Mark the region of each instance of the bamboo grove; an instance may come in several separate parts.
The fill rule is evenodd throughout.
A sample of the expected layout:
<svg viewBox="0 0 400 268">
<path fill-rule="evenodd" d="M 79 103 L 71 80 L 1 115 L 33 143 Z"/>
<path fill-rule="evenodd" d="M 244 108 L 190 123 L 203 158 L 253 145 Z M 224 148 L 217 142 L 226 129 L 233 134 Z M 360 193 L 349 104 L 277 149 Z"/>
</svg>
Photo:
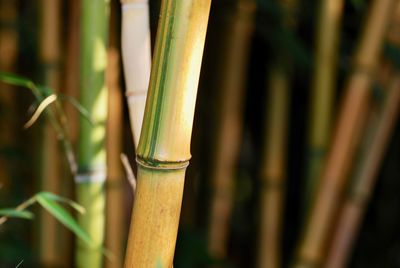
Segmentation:
<svg viewBox="0 0 400 268">
<path fill-rule="evenodd" d="M 84 268 L 211 267 L 308 268 L 399 267 L 400 237 L 399 169 L 400 149 L 400 1 L 395 0 L 100 0 L 0 0 L 0 267 L 80 267 Z"/>
</svg>

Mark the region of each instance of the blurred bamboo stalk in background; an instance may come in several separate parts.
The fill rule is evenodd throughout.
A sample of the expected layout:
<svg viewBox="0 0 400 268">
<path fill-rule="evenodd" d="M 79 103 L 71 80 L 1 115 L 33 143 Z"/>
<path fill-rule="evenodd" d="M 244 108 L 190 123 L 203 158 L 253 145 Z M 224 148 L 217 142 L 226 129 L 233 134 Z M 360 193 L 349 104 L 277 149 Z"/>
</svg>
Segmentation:
<svg viewBox="0 0 400 268">
<path fill-rule="evenodd" d="M 243 111 L 248 63 L 250 53 L 251 37 L 253 33 L 254 23 L 255 3 L 251 0 L 238 0 L 232 10 L 225 11 L 227 14 L 222 17 L 223 22 L 223 34 L 220 40 L 227 45 L 220 52 L 220 58 L 219 60 L 222 64 L 218 71 L 219 72 L 217 89 L 219 89 L 217 119 L 217 130 L 215 136 L 215 142 L 212 165 L 213 165 L 210 177 L 211 187 L 211 200 L 210 217 L 208 239 L 208 246 L 210 254 L 215 258 L 222 259 L 226 257 L 230 229 L 231 213 L 233 205 L 234 185 L 236 173 L 236 166 L 239 154 L 242 129 L 242 123 Z"/>
<path fill-rule="evenodd" d="M 120 84 L 120 61 L 119 40 L 118 15 L 117 8 L 119 8 L 119 3 L 111 2 L 110 26 L 109 35 L 110 43 L 108 51 L 108 63 L 106 73 L 106 82 L 109 93 L 108 106 L 107 135 L 107 207 L 106 211 L 107 215 L 106 222 L 106 235 L 105 246 L 113 254 L 114 258 L 105 260 L 105 267 L 118 268 L 123 266 L 123 261 L 127 231 L 126 223 L 128 218 L 126 215 L 124 207 L 125 193 L 123 186 L 126 181 L 122 167 L 120 156 L 123 150 L 122 146 L 123 144 L 123 102 Z"/>
<path fill-rule="evenodd" d="M 304 198 L 304 207 L 303 212 L 304 218 L 306 217 L 317 188 L 319 176 L 321 171 L 327 150 L 329 145 L 336 85 L 337 62 L 339 45 L 340 28 L 344 2 L 343 0 L 322 0 L 320 5 L 319 17 L 316 34 L 316 49 L 311 91 L 311 107 L 309 113 L 308 139 L 306 182 Z"/>
<path fill-rule="evenodd" d="M 366 21 L 359 45 L 355 53 L 353 73 L 350 76 L 344 92 L 343 100 L 331 146 L 324 169 L 322 171 L 320 179 L 320 185 L 304 231 L 302 239 L 300 242 L 294 267 L 318 267 L 321 263 L 325 253 L 326 246 L 329 231 L 332 226 L 334 214 L 336 213 L 338 203 L 345 186 L 347 174 L 349 170 L 351 161 L 354 155 L 357 141 L 361 133 L 361 128 L 367 111 L 370 94 L 371 79 L 374 74 L 384 39 L 385 32 L 395 4 L 396 0 L 375 0 L 371 3 L 369 16 Z"/>
<path fill-rule="evenodd" d="M 17 6 L 18 2 L 17 0 L 0 0 L 0 70 L 4 72 L 15 72 L 17 56 L 18 56 L 18 30 L 17 26 L 18 14 Z M 0 151 L 6 152 L 8 147 L 12 147 L 16 145 L 16 122 L 15 95 L 14 88 L 11 86 L 3 84 L 0 89 L 0 142 Z M 7 195 L 7 192 L 12 182 L 12 173 L 16 172 L 9 167 L 9 162 L 4 155 L 0 155 L 0 172 L 1 196 Z"/>
<path fill-rule="evenodd" d="M 262 188 L 261 193 L 261 216 L 259 242 L 258 257 L 258 267 L 269 267 L 274 268 L 281 267 L 280 261 L 281 255 L 281 229 L 283 217 L 285 180 L 286 176 L 287 144 L 287 136 L 290 92 L 290 84 L 288 71 L 281 67 L 274 67 L 269 73 L 268 82 L 269 92 L 267 102 L 267 122 L 266 141 L 263 150 L 261 169 Z"/>
<path fill-rule="evenodd" d="M 372 138 L 367 146 L 361 162 L 357 168 L 353 184 L 349 193 L 341 208 L 337 225 L 336 225 L 331 246 L 325 267 L 330 268 L 335 268 L 346 267 L 349 256 L 366 208 L 375 184 L 380 166 L 381 164 L 396 122 L 398 118 L 400 105 L 400 78 L 397 74 L 385 97 L 385 102 L 377 121 L 371 122 L 372 126 L 370 128 L 373 132 Z"/>
<path fill-rule="evenodd" d="M 124 69 L 126 84 L 126 94 L 134 143 L 137 149 L 142 125 L 143 117 L 146 101 L 147 92 L 149 84 L 151 65 L 151 47 L 149 17 L 149 11 L 148 0 L 121 0 L 122 8 L 122 50 Z"/>
<path fill-rule="evenodd" d="M 377 114 L 374 118 L 369 119 L 368 126 L 368 130 L 364 136 L 363 140 L 364 142 L 359 153 L 361 158 L 355 169 L 346 198 L 341 206 L 338 216 L 338 220 L 334 230 L 327 257 L 325 267 L 330 268 L 335 268 L 346 267 L 356 238 L 360 229 L 361 224 L 377 179 L 378 179 L 378 173 L 390 141 L 395 126 L 398 121 L 400 104 L 400 77 L 398 73 L 393 74 L 393 64 L 387 61 L 380 67 L 379 74 L 383 85 L 388 87 L 384 90 L 385 97 L 383 103 L 379 108 Z M 388 40 L 392 45 L 399 46 L 400 42 L 400 33 L 399 29 L 400 23 L 400 4 L 398 3 L 396 8 L 396 12 L 391 19 L 391 23 L 388 33 Z"/>
<path fill-rule="evenodd" d="M 138 174 L 138 182 L 136 191 L 125 263 L 125 267 L 172 267 L 178 228 L 184 181 L 185 171 L 190 159 L 190 144 L 198 82 L 210 7 L 211 2 L 202 0 L 163 0 L 162 4 L 156 40 L 154 59 L 140 140 L 137 152 Z"/>
<path fill-rule="evenodd" d="M 43 84 L 52 88 L 58 93 L 60 89 L 61 69 L 61 46 L 61 34 L 61 0 L 40 0 L 41 10 L 40 22 L 39 55 L 43 73 Z M 51 124 L 45 121 L 40 131 L 40 165 L 39 170 L 40 191 L 48 191 L 59 195 L 61 190 L 60 151 L 57 135 Z M 63 240 L 66 236 L 66 230 L 62 226 L 58 224 L 56 219 L 50 215 L 47 211 L 41 210 L 40 214 L 39 235 L 39 257 L 41 264 L 45 267 L 50 267 L 61 266 L 67 263 L 64 245 L 66 245 Z"/>
<path fill-rule="evenodd" d="M 291 85 L 290 81 L 292 69 L 290 65 L 291 60 L 288 52 L 284 46 L 282 56 L 275 61 L 268 71 L 267 79 L 268 93 L 267 95 L 266 124 L 265 140 L 260 171 L 261 181 L 262 187 L 260 200 L 260 215 L 261 215 L 258 257 L 257 263 L 258 267 L 267 267 L 276 268 L 281 267 L 281 246 L 285 188 L 286 180 L 287 154 L 289 110 Z M 293 31 L 297 23 L 297 18 L 296 14 L 298 0 L 281 0 L 279 3 L 282 13 L 281 23 L 284 31 Z"/>
<path fill-rule="evenodd" d="M 105 72 L 107 64 L 107 47 L 109 4 L 109 0 L 82 0 L 81 5 L 81 25 L 80 46 L 81 50 L 80 61 L 80 103 L 87 109 L 93 124 L 89 123 L 85 118 L 80 117 L 79 123 L 78 157 L 78 173 L 75 177 L 77 202 L 86 209 L 85 215 L 78 215 L 78 221 L 81 226 L 90 236 L 94 243 L 95 247 L 90 247 L 78 239 L 76 246 L 76 267 L 85 268 L 89 267 L 93 268 L 102 267 L 102 250 L 105 228 L 105 191 L 106 169 L 106 130 L 108 94 L 105 82 Z"/>
</svg>

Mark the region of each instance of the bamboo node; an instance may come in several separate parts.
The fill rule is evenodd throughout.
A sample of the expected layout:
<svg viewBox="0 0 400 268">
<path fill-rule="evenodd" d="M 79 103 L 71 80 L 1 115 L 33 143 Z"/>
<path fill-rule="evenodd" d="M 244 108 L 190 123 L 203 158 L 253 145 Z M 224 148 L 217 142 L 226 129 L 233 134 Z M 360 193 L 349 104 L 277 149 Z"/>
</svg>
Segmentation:
<svg viewBox="0 0 400 268">
<path fill-rule="evenodd" d="M 128 2 L 123 2 L 122 5 L 122 12 L 127 11 L 133 9 L 143 8 L 147 8 L 148 6 L 148 1 L 146 0 L 136 0 L 138 1 Z"/>
<path fill-rule="evenodd" d="M 136 159 L 137 164 L 145 168 L 155 170 L 173 170 L 186 169 L 189 164 L 189 160 L 179 161 L 165 161 L 154 159 L 146 159 L 139 156 L 137 156 Z"/>
<path fill-rule="evenodd" d="M 84 183 L 101 183 L 106 181 L 107 173 L 105 168 L 98 168 L 100 169 L 95 169 L 83 171 L 79 171 L 74 178 L 75 182 L 75 183 L 79 184 Z"/>
</svg>

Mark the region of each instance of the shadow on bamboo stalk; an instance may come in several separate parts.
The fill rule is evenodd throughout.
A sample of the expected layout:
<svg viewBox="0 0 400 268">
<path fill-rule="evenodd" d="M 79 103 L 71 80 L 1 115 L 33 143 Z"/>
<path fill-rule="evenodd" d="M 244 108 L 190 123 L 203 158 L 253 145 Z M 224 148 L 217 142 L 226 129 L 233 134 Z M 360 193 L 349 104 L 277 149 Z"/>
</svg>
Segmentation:
<svg viewBox="0 0 400 268">
<path fill-rule="evenodd" d="M 366 21 L 365 27 L 358 47 L 354 59 L 354 69 L 348 81 L 345 89 L 344 96 L 330 150 L 327 156 L 327 161 L 321 174 L 320 185 L 311 212 L 304 230 L 303 237 L 300 242 L 295 262 L 293 267 L 318 267 L 324 257 L 329 230 L 332 226 L 333 218 L 336 211 L 339 200 L 344 188 L 351 161 L 355 152 L 355 146 L 360 134 L 367 109 L 370 95 L 371 77 L 377 66 L 377 62 L 381 49 L 384 37 L 385 31 L 388 25 L 389 19 L 396 1 L 392 0 L 375 0 L 371 3 L 369 16 Z"/>
<path fill-rule="evenodd" d="M 138 182 L 136 191 L 125 263 L 125 267 L 172 267 L 182 199 L 185 171 L 190 159 L 190 143 L 199 75 L 210 6 L 210 1 L 198 0 L 179 1 L 173 0 L 164 0 L 162 4 L 156 42 L 149 89 L 140 140 L 137 152 L 138 174 Z"/>
<path fill-rule="evenodd" d="M 231 215 L 234 199 L 233 201 L 236 167 L 239 154 L 242 128 L 242 117 L 247 74 L 246 73 L 250 51 L 251 38 L 254 26 L 253 18 L 255 11 L 255 4 L 252 0 L 237 1 L 232 10 L 228 10 L 225 15 L 221 18 L 223 31 L 220 41 L 226 44 L 220 51 L 219 61 L 223 64 L 219 69 L 219 73 L 217 85 L 218 94 L 217 129 L 214 140 L 215 144 L 213 152 L 212 170 L 210 176 L 211 202 L 208 237 L 208 248 L 211 256 L 218 259 L 222 259 L 226 257 L 230 226 Z"/>
<path fill-rule="evenodd" d="M 316 34 L 316 49 L 311 90 L 311 107 L 309 113 L 307 160 L 307 167 L 305 193 L 305 198 L 303 208 L 303 218 L 307 217 L 308 211 L 316 191 L 321 170 L 329 144 L 331 129 L 336 82 L 338 48 L 340 27 L 343 8 L 343 0 L 322 0 L 320 6 L 319 16 Z"/>
<path fill-rule="evenodd" d="M 106 153 L 105 142 L 107 114 L 107 89 L 105 83 L 105 71 L 107 63 L 107 47 L 109 0 L 82 0 L 81 5 L 80 62 L 80 103 L 86 108 L 93 123 L 92 125 L 80 117 L 79 126 L 78 157 L 78 173 L 75 177 L 77 202 L 86 209 L 86 214 L 78 216 L 78 221 L 81 226 L 90 236 L 94 243 L 94 249 L 79 241 L 76 244 L 76 267 L 88 267 L 95 268 L 102 267 L 102 253 L 99 249 L 103 244 L 105 228 L 105 191 L 106 169 Z"/>
</svg>

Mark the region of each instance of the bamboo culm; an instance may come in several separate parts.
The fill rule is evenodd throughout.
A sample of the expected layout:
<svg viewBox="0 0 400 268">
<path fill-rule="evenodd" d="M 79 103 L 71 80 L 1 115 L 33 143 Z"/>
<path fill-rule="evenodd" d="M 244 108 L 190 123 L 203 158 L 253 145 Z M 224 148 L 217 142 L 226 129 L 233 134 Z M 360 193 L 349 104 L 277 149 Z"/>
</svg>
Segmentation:
<svg viewBox="0 0 400 268">
<path fill-rule="evenodd" d="M 78 173 L 75 177 L 77 202 L 86 208 L 86 214 L 78 216 L 78 221 L 81 226 L 90 236 L 94 243 L 93 248 L 81 241 L 77 241 L 76 250 L 76 267 L 89 267 L 93 268 L 102 267 L 102 252 L 101 248 L 103 244 L 105 224 L 105 194 L 106 160 L 105 139 L 107 115 L 107 90 L 105 84 L 105 72 L 107 61 L 107 45 L 109 6 L 109 0 L 82 0 L 81 5 L 81 17 L 80 54 L 80 103 L 87 109 L 93 124 L 81 117 L 79 121 L 78 160 Z"/>
<path fill-rule="evenodd" d="M 377 65 L 377 61 L 382 47 L 385 31 L 396 0 L 375 0 L 371 3 L 369 16 L 366 22 L 354 60 L 354 69 L 346 85 L 344 93 L 343 100 L 335 130 L 330 150 L 327 156 L 326 163 L 322 171 L 320 179 L 320 185 L 307 222 L 304 231 L 302 239 L 300 242 L 294 267 L 316 267 L 320 265 L 327 245 L 328 231 L 332 225 L 334 215 L 337 209 L 339 198 L 343 191 L 352 158 L 355 152 L 355 146 L 360 134 L 360 128 L 363 123 L 367 109 L 370 95 L 371 77 Z"/>
<path fill-rule="evenodd" d="M 135 197 L 125 262 L 125 267 L 172 267 L 178 227 L 183 190 L 185 171 L 190 159 L 190 143 L 199 75 L 211 1 L 197 0 L 163 0 L 161 8 L 161 12 L 155 46 L 155 51 L 141 135 L 137 152 L 138 174 L 138 182 Z"/>
</svg>

